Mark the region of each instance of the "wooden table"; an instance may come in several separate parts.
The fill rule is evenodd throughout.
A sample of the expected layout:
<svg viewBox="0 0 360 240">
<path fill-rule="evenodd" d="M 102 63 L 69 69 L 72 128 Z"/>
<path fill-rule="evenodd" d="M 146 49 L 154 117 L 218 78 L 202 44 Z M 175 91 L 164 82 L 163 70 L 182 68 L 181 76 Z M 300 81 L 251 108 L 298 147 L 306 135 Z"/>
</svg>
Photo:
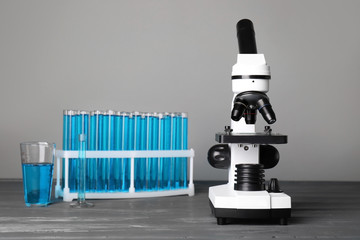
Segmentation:
<svg viewBox="0 0 360 240">
<path fill-rule="evenodd" d="M 215 219 L 211 214 L 207 195 L 208 187 L 220 183 L 200 182 L 195 183 L 196 193 L 194 197 L 183 196 L 140 199 L 101 200 L 91 200 L 96 206 L 91 209 L 73 209 L 69 207 L 69 203 L 58 202 L 44 208 L 26 208 L 23 199 L 22 181 L 0 180 L 0 239 L 208 239 L 226 240 L 231 239 L 278 239 L 360 239 L 360 182 L 281 182 L 282 189 L 292 197 L 293 204 L 292 217 L 289 221 L 289 225 L 283 226 L 267 221 L 238 221 L 233 224 L 218 226 Z"/>
</svg>

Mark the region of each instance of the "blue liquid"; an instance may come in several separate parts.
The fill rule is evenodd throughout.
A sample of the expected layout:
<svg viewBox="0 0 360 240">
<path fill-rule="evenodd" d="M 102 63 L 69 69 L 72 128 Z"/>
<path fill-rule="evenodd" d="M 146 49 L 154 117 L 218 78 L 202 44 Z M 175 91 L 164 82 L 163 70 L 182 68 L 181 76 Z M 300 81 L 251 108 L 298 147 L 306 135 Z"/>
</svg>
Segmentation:
<svg viewBox="0 0 360 240">
<path fill-rule="evenodd" d="M 69 170 L 68 174 L 69 178 L 68 182 L 70 190 L 70 192 L 76 192 L 77 190 L 76 176 L 77 166 L 77 158 L 70 158 L 69 161 Z M 78 125 L 77 123 L 78 115 L 72 115 L 70 119 L 71 136 L 70 139 L 70 150 L 78 150 L 78 131 L 77 129 Z"/>
<path fill-rule="evenodd" d="M 64 112 L 63 119 L 63 150 L 69 150 L 70 148 L 70 133 L 71 135 L 70 128 L 70 116 L 65 113 Z M 65 182 L 65 172 L 64 167 L 63 167 L 62 172 L 62 181 L 61 185 L 64 186 Z M 65 166 L 65 159 L 63 159 L 62 162 L 62 166 L 64 166 Z"/>
<path fill-rule="evenodd" d="M 85 135 L 87 139 L 86 141 L 84 150 L 89 150 L 88 136 L 89 128 L 89 114 L 87 113 L 82 113 L 81 116 L 81 122 L 82 120 L 81 127 L 82 127 L 81 134 L 83 134 Z M 90 159 L 84 159 L 86 168 L 85 169 L 85 183 L 86 191 L 89 191 L 90 183 L 90 167 L 89 169 L 90 163 Z M 79 151 L 81 146 L 83 143 L 79 143 Z"/>
<path fill-rule="evenodd" d="M 30 206 L 31 204 L 42 205 L 46 205 L 50 202 L 52 182 L 53 170 L 53 164 L 49 163 L 43 164 L 22 164 L 23 176 L 24 195 L 25 201 L 26 206 Z"/>
<path fill-rule="evenodd" d="M 182 144 L 182 148 L 183 150 L 187 150 L 188 148 L 188 119 L 187 117 L 183 117 L 182 120 L 182 124 L 183 126 L 182 131 L 183 139 Z M 182 158 L 182 171 L 183 171 L 180 177 L 180 183 L 182 183 L 180 187 L 186 188 L 187 186 L 187 158 Z"/>
<path fill-rule="evenodd" d="M 182 142 L 182 119 L 181 115 L 177 114 L 175 114 L 172 118 L 172 150 L 181 150 Z M 182 168 L 182 159 L 180 158 L 172 158 L 171 173 L 172 178 L 171 181 L 171 188 L 176 189 L 180 187 L 180 177 L 183 169 Z"/>
<path fill-rule="evenodd" d="M 147 127 L 148 121 L 148 117 L 146 116 L 142 116 L 140 122 L 141 127 L 140 132 L 141 132 L 140 137 L 140 150 L 147 150 L 147 131 L 148 125 Z M 142 190 L 146 190 L 146 182 L 147 164 L 147 158 L 141 158 L 140 161 L 140 182 L 142 186 Z"/>
<path fill-rule="evenodd" d="M 94 151 L 98 150 L 98 120 L 99 114 L 95 114 L 90 117 L 90 123 L 89 144 L 88 146 L 89 150 Z M 93 192 L 96 190 L 97 167 L 97 161 L 96 157 L 91 159 L 87 159 L 88 161 L 88 177 L 89 175 L 88 184 L 88 191 Z"/>
<path fill-rule="evenodd" d="M 148 122 L 149 122 L 148 139 L 148 150 L 158 150 L 159 148 L 159 118 L 156 116 L 150 116 Z M 158 158 L 151 158 L 149 159 L 148 170 L 147 178 L 148 184 L 147 189 L 150 190 L 157 190 L 158 186 L 158 162 L 159 162 Z"/>
<path fill-rule="evenodd" d="M 108 167 L 107 171 L 108 177 L 107 175 L 108 185 L 108 190 L 112 192 L 115 191 L 115 177 L 116 169 L 114 169 L 114 166 L 117 165 L 117 160 L 113 158 L 109 159 L 108 158 L 108 163 L 107 167 Z M 115 137 L 116 133 L 115 128 L 115 117 L 116 117 L 113 113 L 109 113 L 109 150 L 115 150 Z"/>
<path fill-rule="evenodd" d="M 136 150 L 146 150 L 147 140 L 147 118 L 143 116 L 137 115 L 136 118 Z M 135 158 L 135 190 L 138 191 L 144 191 L 146 188 L 146 158 Z"/>
<path fill-rule="evenodd" d="M 109 115 L 100 115 L 99 118 L 99 150 L 109 150 Z M 107 191 L 108 189 L 108 158 L 102 158 L 98 159 L 98 172 L 97 187 L 97 191 Z"/>
<path fill-rule="evenodd" d="M 124 122 L 123 130 L 124 134 L 123 141 L 123 149 L 126 150 L 134 150 L 134 117 L 128 115 L 125 115 L 123 120 Z M 130 183 L 130 174 L 131 162 L 130 158 L 125 158 L 124 160 L 123 158 L 122 179 L 122 191 L 129 191 Z"/>
<path fill-rule="evenodd" d="M 111 191 L 121 191 L 122 189 L 122 181 L 121 177 L 122 169 L 122 160 L 121 158 L 117 158 L 115 159 L 111 159 L 111 163 L 110 168 L 111 171 L 110 176 L 110 183 L 109 187 Z M 117 115 L 114 116 L 113 125 L 113 143 L 111 146 L 111 150 L 117 150 L 115 151 L 123 150 L 122 142 L 123 132 L 123 116 Z"/>
<path fill-rule="evenodd" d="M 88 114 L 80 113 L 80 111 L 76 111 L 79 113 L 71 116 L 71 138 L 70 142 L 71 148 L 70 150 L 75 150 L 75 151 L 79 150 L 80 146 L 79 135 L 82 134 L 86 134 L 86 136 L 88 132 L 89 116 Z M 77 173 L 79 159 L 77 158 L 71 158 L 73 159 L 69 159 L 69 184 L 70 192 L 74 192 L 78 191 L 79 177 Z M 90 177 L 86 175 L 87 179 Z"/>
<path fill-rule="evenodd" d="M 164 115 L 160 122 L 160 150 L 170 150 L 171 148 L 171 116 L 167 115 Z M 171 158 L 161 158 L 160 162 L 160 169 L 161 173 L 160 178 L 160 187 L 162 190 L 166 190 L 170 189 L 170 184 Z"/>
</svg>

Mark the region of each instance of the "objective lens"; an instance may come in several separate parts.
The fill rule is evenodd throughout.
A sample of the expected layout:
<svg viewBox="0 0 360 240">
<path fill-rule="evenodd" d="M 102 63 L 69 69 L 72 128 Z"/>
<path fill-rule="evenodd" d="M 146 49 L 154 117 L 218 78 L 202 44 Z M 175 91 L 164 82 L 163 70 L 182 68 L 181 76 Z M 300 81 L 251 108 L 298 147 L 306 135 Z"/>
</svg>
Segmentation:
<svg viewBox="0 0 360 240">
<path fill-rule="evenodd" d="M 239 121 L 244 113 L 247 107 L 244 103 L 240 102 L 235 102 L 234 105 L 233 110 L 232 108 L 231 119 L 234 121 Z"/>
<path fill-rule="evenodd" d="M 266 105 L 259 109 L 259 111 L 263 117 L 265 121 L 269 124 L 272 124 L 276 122 L 276 117 L 271 105 L 269 104 L 270 105 Z"/>
<path fill-rule="evenodd" d="M 255 124 L 256 122 L 256 109 L 247 109 L 245 113 L 244 114 L 246 124 Z"/>
</svg>

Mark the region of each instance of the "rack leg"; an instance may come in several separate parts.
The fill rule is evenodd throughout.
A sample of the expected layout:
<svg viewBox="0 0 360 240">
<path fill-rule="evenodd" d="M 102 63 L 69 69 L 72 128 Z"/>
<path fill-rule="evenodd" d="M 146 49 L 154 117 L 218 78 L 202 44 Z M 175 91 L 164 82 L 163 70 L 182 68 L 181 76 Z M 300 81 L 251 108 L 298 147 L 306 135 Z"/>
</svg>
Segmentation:
<svg viewBox="0 0 360 240">
<path fill-rule="evenodd" d="M 132 156 L 131 161 L 130 177 L 130 186 L 129 191 L 130 193 L 134 193 L 135 192 L 134 181 L 134 159 Z"/>
<path fill-rule="evenodd" d="M 190 196 L 194 196 L 195 192 L 193 180 L 193 164 L 194 160 L 193 157 L 190 157 L 190 166 L 189 181 L 189 189 L 190 191 L 188 195 Z M 191 148 L 192 153 L 193 155 L 193 151 Z"/>
</svg>

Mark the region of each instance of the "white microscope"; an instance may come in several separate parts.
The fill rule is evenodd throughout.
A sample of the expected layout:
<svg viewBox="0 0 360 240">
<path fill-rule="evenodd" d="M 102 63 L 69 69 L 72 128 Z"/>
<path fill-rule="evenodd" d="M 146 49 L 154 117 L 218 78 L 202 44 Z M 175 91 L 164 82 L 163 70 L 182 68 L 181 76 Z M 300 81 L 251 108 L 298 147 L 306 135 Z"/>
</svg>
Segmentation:
<svg viewBox="0 0 360 240">
<path fill-rule="evenodd" d="M 268 124 L 274 124 L 276 118 L 268 97 L 265 93 L 269 91 L 270 69 L 265 60 L 264 55 L 257 53 L 254 28 L 252 22 L 246 18 L 237 22 L 237 34 L 240 53 L 237 57 L 237 62 L 232 69 L 232 90 L 234 95 L 231 107 L 231 126 L 226 126 L 224 132 L 216 134 L 216 141 L 222 144 L 215 145 L 208 151 L 208 160 L 211 165 L 216 168 L 228 169 L 228 184 L 209 187 L 209 199 L 212 212 L 217 219 L 217 224 L 222 225 L 227 223 L 232 219 L 278 219 L 281 225 L 286 225 L 291 215 L 291 198 L 280 190 L 278 181 L 275 177 L 265 184 L 264 175 L 264 169 L 274 168 L 279 161 L 279 153 L 277 149 L 269 144 L 287 144 L 287 136 L 273 133 L 270 127 L 266 126 L 264 132 L 256 132 L 255 127 L 257 110 Z"/>
</svg>

